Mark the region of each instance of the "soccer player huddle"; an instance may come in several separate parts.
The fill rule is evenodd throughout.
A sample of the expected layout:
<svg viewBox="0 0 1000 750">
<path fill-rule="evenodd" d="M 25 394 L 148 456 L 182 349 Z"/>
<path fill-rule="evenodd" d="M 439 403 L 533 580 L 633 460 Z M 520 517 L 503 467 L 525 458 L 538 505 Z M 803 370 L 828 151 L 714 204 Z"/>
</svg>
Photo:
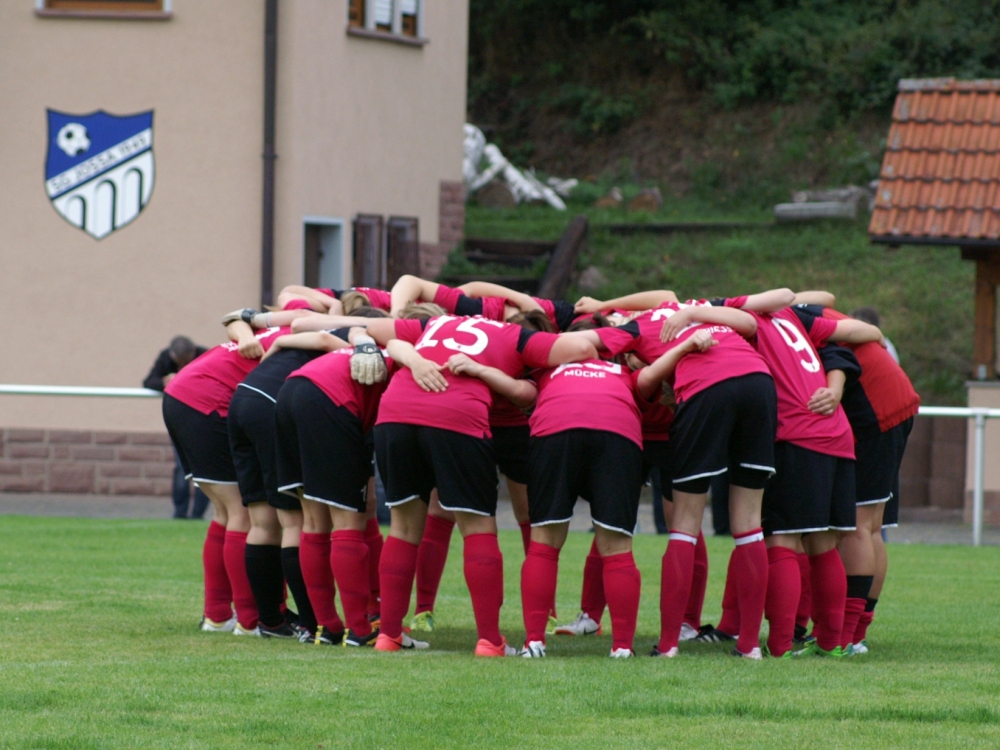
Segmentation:
<svg viewBox="0 0 1000 750">
<path fill-rule="evenodd" d="M 671 291 L 646 291 L 611 300 L 551 301 L 481 281 L 454 288 L 406 275 L 391 290 L 284 288 L 273 311 L 239 310 L 223 318 L 230 341 L 196 358 L 167 385 L 163 417 L 184 467 L 209 497 L 215 510 L 202 553 L 206 583 L 202 630 L 394 651 L 430 647 L 413 635 L 435 630 L 434 603 L 455 525 L 463 537 L 463 566 L 478 632 L 475 656 L 545 657 L 548 636 L 601 634 L 604 609 L 610 611 L 612 657 L 633 657 L 641 586 L 631 549 L 641 489 L 652 468 L 660 470 L 669 534 L 660 580 L 660 635 L 651 656 L 674 658 L 682 641 L 731 642 L 733 655 L 745 658 L 862 655 L 887 568 L 881 529 L 897 522 L 899 464 L 920 401 L 878 328 L 835 311 L 832 294 L 779 289 L 739 297 L 681 302 Z M 518 649 L 500 631 L 504 565 L 497 539 L 497 472 L 504 474 L 525 547 L 520 586 L 526 638 Z M 701 529 L 710 483 L 728 481 L 730 522 L 734 540 L 718 627 L 700 623 L 709 563 Z M 556 626 L 555 601 L 559 559 L 578 498 L 588 501 L 595 534 L 585 566 L 580 613 L 570 624 Z M 375 516 L 375 478 L 381 481 L 392 524 L 384 541 Z M 416 615 L 404 625 L 416 581 Z M 763 618 L 769 623 L 766 645 L 758 641 Z M 288 590 L 298 611 L 286 609 Z M 343 619 L 334 602 L 339 587 Z"/>
</svg>

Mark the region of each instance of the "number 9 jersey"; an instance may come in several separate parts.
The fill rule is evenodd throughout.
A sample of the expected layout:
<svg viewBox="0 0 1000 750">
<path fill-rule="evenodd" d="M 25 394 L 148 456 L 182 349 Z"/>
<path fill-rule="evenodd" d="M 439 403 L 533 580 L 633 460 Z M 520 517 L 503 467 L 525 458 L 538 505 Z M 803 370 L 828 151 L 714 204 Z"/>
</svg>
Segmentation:
<svg viewBox="0 0 1000 750">
<path fill-rule="evenodd" d="M 444 316 L 427 321 L 399 320 L 395 321 L 395 337 L 413 344 L 423 358 L 443 365 L 455 354 L 464 354 L 479 363 L 499 370 L 512 377 L 520 377 L 527 368 L 546 367 L 549 354 L 557 338 L 556 334 L 532 331 L 516 325 L 475 317 Z M 492 401 L 492 392 L 484 382 L 477 378 L 453 374 L 445 368 L 442 373 L 448 382 L 447 390 L 439 393 L 426 392 L 417 385 L 408 368 L 401 368 L 387 388 L 380 405 L 377 424 L 398 423 L 435 427 L 480 438 L 490 437 L 489 412 Z"/>
</svg>

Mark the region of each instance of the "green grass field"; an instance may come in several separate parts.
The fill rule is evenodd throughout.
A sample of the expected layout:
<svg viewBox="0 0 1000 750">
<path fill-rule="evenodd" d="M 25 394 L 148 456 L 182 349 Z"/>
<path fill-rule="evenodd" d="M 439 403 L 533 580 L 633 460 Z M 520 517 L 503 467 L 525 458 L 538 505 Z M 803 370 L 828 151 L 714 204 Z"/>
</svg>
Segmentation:
<svg viewBox="0 0 1000 750">
<path fill-rule="evenodd" d="M 1000 549 L 890 545 L 891 577 L 870 634 L 871 654 L 854 660 L 748 662 L 727 657 L 722 645 L 685 648 L 677 660 L 609 660 L 609 637 L 552 639 L 547 660 L 475 660 L 471 655 L 475 637 L 456 535 L 436 612 L 441 626 L 429 652 L 388 655 L 197 632 L 201 598 L 200 552 L 205 526 L 198 522 L 85 520 L 0 516 L 0 746 L 7 748 L 430 748 L 459 747 L 884 748 L 997 747 L 1000 743 L 1000 644 L 995 623 L 1000 619 Z M 658 631 L 658 570 L 664 539 L 645 535 L 636 539 L 636 556 L 645 581 L 636 650 L 646 652 Z M 558 604 L 563 619 L 577 612 L 581 571 L 591 536 L 572 533 L 563 555 Z M 522 639 L 517 575 L 523 557 L 517 532 L 503 532 L 507 593 L 502 626 L 512 643 Z M 731 542 L 709 538 L 710 580 L 705 616 L 718 618 L 723 573 Z"/>
</svg>

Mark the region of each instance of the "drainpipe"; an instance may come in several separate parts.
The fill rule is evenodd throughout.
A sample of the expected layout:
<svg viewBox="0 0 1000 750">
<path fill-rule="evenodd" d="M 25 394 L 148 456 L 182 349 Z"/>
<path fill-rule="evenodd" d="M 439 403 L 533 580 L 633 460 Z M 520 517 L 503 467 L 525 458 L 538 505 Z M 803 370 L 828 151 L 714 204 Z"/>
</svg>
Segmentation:
<svg viewBox="0 0 1000 750">
<path fill-rule="evenodd" d="M 277 29 L 278 0 L 265 0 L 264 75 L 264 138 L 263 161 L 263 185 L 261 267 L 261 305 L 272 305 L 274 301 L 274 212 L 275 148 Z"/>
</svg>

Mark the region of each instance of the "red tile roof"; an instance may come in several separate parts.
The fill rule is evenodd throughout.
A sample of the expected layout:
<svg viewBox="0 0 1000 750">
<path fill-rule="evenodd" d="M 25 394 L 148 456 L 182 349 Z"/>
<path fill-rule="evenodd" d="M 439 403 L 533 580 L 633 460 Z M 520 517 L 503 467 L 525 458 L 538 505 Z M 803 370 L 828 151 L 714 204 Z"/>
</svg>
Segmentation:
<svg viewBox="0 0 1000 750">
<path fill-rule="evenodd" d="M 951 78 L 936 79 L 905 79 L 900 82 L 869 233 L 874 241 L 935 242 L 946 244 L 982 244 L 996 241 L 1000 246 L 1000 80 L 959 81 Z"/>
</svg>

